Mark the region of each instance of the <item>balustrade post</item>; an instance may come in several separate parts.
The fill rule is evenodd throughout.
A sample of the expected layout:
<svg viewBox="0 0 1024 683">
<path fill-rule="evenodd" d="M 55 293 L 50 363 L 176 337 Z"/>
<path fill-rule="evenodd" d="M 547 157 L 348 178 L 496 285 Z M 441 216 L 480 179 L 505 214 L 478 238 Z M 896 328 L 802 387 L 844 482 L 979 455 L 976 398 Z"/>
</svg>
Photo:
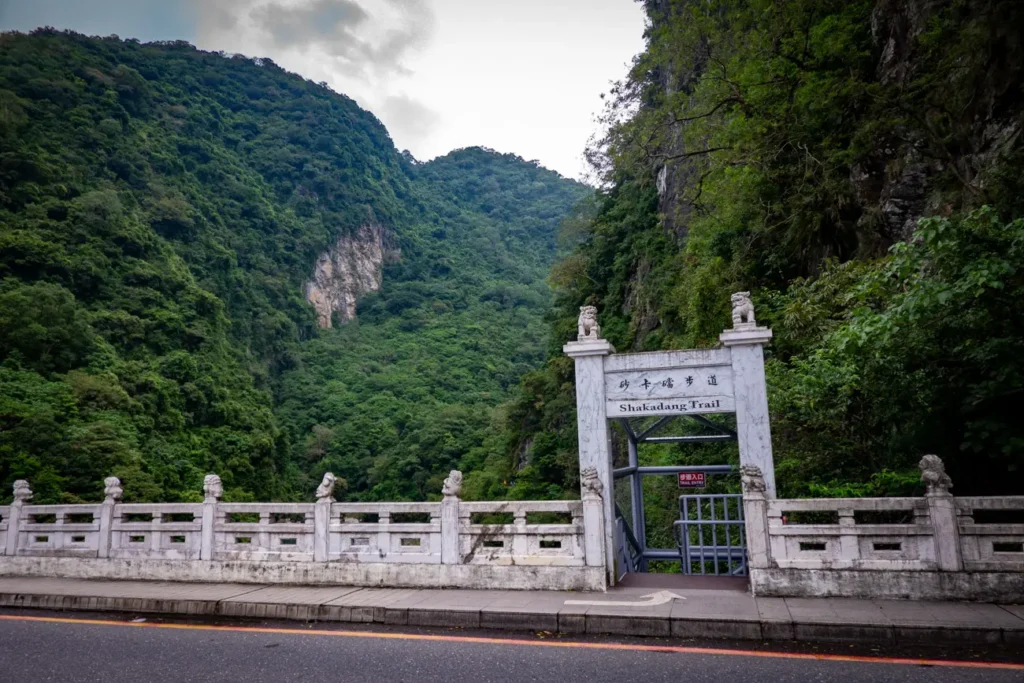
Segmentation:
<svg viewBox="0 0 1024 683">
<path fill-rule="evenodd" d="M 949 490 L 952 486 L 951 478 L 946 474 L 942 460 L 934 455 L 924 455 L 919 465 L 926 488 L 925 498 L 932 527 L 937 569 L 941 571 L 961 571 L 963 567 L 963 560 L 959 534 L 959 526 L 955 500 Z"/>
<path fill-rule="evenodd" d="M 838 508 L 838 515 L 840 554 L 839 559 L 844 563 L 855 564 L 860 555 L 858 536 L 854 532 L 855 523 L 854 510 L 851 508 Z"/>
<path fill-rule="evenodd" d="M 327 562 L 329 558 L 329 533 L 331 513 L 331 504 L 335 502 L 333 494 L 336 483 L 336 477 L 330 472 L 326 472 L 316 492 L 317 501 L 314 507 L 314 528 L 313 551 L 315 562 Z"/>
<path fill-rule="evenodd" d="M 602 496 L 603 489 L 597 469 L 593 467 L 586 467 L 581 472 L 581 497 L 583 517 L 584 547 L 585 566 L 602 567 L 606 565 L 604 503 Z"/>
<path fill-rule="evenodd" d="M 511 543 L 511 554 L 515 557 L 522 557 L 530 554 L 527 535 L 527 522 L 526 518 L 527 514 L 525 509 L 520 509 L 513 512 L 513 520 L 514 532 Z"/>
<path fill-rule="evenodd" d="M 201 539 L 200 559 L 205 560 L 214 560 L 214 547 L 216 512 L 217 504 L 223 493 L 222 483 L 218 475 L 210 474 L 204 478 L 204 500 L 202 510 Z"/>
<path fill-rule="evenodd" d="M 327 499 L 322 499 L 317 501 L 314 507 L 314 538 L 313 553 L 315 562 L 324 562 L 328 561 L 329 553 L 329 533 L 332 501 Z"/>
<path fill-rule="evenodd" d="M 32 499 L 33 494 L 26 480 L 16 480 L 13 485 L 14 500 L 9 508 L 8 529 L 6 541 L 5 554 L 9 556 L 15 556 L 17 552 L 20 530 L 21 519 L 23 515 L 23 506 Z"/>
<path fill-rule="evenodd" d="M 123 494 L 120 480 L 116 477 L 111 476 L 104 479 L 104 499 L 100 509 L 99 530 L 97 558 L 109 558 L 112 541 L 112 523 L 115 516 L 116 507 Z M 158 538 L 160 534 L 153 534 Z"/>
<path fill-rule="evenodd" d="M 461 472 L 453 469 L 444 482 L 442 491 L 443 497 L 441 504 L 440 526 L 441 530 L 441 564 L 461 564 L 459 541 L 460 526 L 459 511 L 462 476 Z"/>
<path fill-rule="evenodd" d="M 377 549 L 385 557 L 391 553 L 391 549 L 392 540 L 390 527 L 391 521 L 391 510 L 383 510 L 378 513 Z"/>
<path fill-rule="evenodd" d="M 741 469 L 741 479 L 743 494 L 744 520 L 748 560 L 748 568 L 762 569 L 771 567 L 771 559 L 766 491 L 766 485 L 760 468 L 753 465 L 743 465 Z"/>
</svg>

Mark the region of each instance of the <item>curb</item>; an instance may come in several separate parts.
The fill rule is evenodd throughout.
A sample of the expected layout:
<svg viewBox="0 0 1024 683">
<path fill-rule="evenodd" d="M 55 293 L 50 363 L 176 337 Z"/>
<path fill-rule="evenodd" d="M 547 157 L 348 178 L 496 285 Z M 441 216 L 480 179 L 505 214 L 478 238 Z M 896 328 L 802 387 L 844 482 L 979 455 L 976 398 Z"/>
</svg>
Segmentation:
<svg viewBox="0 0 1024 683">
<path fill-rule="evenodd" d="M 571 614 L 494 609 L 431 608 L 272 603 L 217 599 L 167 599 L 16 593 L 0 593 L 0 608 L 11 608 L 67 611 L 118 612 L 191 616 L 217 616 L 333 623 L 371 623 L 406 626 L 491 629 L 513 631 L 547 631 L 564 635 L 597 634 L 643 637 L 754 640 L 765 641 L 782 640 L 857 643 L 913 644 L 975 643 L 1024 645 L 1024 629 L 949 627 L 934 625 L 890 625 L 823 622 L 713 618 L 692 619 L 611 614 Z"/>
</svg>

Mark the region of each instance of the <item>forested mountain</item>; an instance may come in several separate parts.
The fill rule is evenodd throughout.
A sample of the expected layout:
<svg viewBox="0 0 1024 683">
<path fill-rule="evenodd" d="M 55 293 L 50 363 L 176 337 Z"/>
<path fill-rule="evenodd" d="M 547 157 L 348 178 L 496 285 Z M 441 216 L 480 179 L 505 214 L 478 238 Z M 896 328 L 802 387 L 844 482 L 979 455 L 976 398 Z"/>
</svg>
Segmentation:
<svg viewBox="0 0 1024 683">
<path fill-rule="evenodd" d="M 597 305 L 603 330 L 620 351 L 711 346 L 728 322 L 730 292 L 752 290 L 758 321 L 775 328 L 767 364 L 777 476 L 783 495 L 888 495 L 920 491 L 916 463 L 925 452 L 941 455 L 960 493 L 1020 492 L 1024 482 L 1024 94 L 1024 4 L 1008 0 L 894 2 L 889 0 L 644 0 L 649 22 L 646 49 L 608 99 L 608 134 L 588 151 L 603 184 L 592 204 L 569 224 L 573 253 L 553 268 L 558 294 L 548 365 L 528 376 L 510 415 L 510 437 L 525 465 L 519 486 L 561 482 L 566 490 L 575 489 L 576 462 L 571 365 L 561 355 L 560 344 L 572 335 L 578 305 Z M 731 455 L 717 447 L 650 446 L 644 456 L 651 462 L 715 462 Z"/>
<path fill-rule="evenodd" d="M 98 498 L 104 475 L 121 476 L 127 500 L 196 500 L 207 471 L 222 475 L 228 500 L 307 498 L 326 467 L 344 477 L 347 497 L 421 498 L 440 491 L 439 477 L 456 464 L 473 471 L 468 488 L 501 485 L 507 469 L 497 406 L 544 354 L 549 293 L 544 279 L 554 258 L 557 225 L 588 189 L 517 157 L 474 147 L 424 164 L 396 151 L 382 124 L 351 100 L 262 60 L 199 51 L 185 43 L 148 44 L 43 30 L 31 34 L 0 34 L 0 483 L 6 492 L 13 478 L 30 478 L 38 502 Z M 356 320 L 324 330 L 307 298 L 316 265 L 339 244 L 357 244 L 371 233 L 383 258 L 367 265 L 372 286 L 358 299 Z M 340 288 L 352 274 L 333 272 Z"/>
<path fill-rule="evenodd" d="M 774 328 L 767 364 L 777 475 L 781 495 L 871 495 L 919 493 L 916 463 L 927 452 L 942 456 L 960 494 L 1020 492 L 1024 474 L 1024 6 L 1012 0 L 744 0 L 643 0 L 649 20 L 646 49 L 608 98 L 607 133 L 588 150 L 601 186 L 596 193 L 519 158 L 474 147 L 423 164 L 396 150 L 381 123 L 350 100 L 261 60 L 201 52 L 184 43 L 144 44 L 48 31 L 0 37 L 0 485 L 28 476 L 40 502 L 97 498 L 103 475 L 121 476 L 129 499 L 196 499 L 205 472 L 221 473 L 230 500 L 307 498 L 324 469 L 338 473 L 347 500 L 436 496 L 448 467 L 462 468 L 469 498 L 575 496 L 578 489 L 572 367 L 560 346 L 573 336 L 578 305 L 597 305 L 605 335 L 622 351 L 711 346 L 728 322 L 730 292 L 752 290 L 759 321 Z M 719 462 L 736 456 L 721 445 L 644 447 L 646 462 Z"/>
</svg>

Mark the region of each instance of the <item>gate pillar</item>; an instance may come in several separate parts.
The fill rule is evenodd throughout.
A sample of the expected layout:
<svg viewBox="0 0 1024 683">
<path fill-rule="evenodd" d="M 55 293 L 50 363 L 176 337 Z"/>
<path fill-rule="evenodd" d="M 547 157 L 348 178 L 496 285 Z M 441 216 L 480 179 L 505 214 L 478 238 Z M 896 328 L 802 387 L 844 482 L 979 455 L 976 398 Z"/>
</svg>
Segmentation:
<svg viewBox="0 0 1024 683">
<path fill-rule="evenodd" d="M 599 480 L 604 509 L 603 526 L 605 565 L 609 584 L 615 583 L 613 530 L 615 521 L 614 508 L 614 491 L 609 426 L 607 421 L 604 370 L 604 359 L 616 350 L 608 341 L 601 338 L 594 308 L 586 306 L 581 308 L 578 340 L 564 345 L 563 352 L 575 361 L 579 462 L 581 472 L 590 466 L 595 469 Z"/>
<path fill-rule="evenodd" d="M 763 348 L 772 337 L 772 331 L 768 328 L 757 326 L 748 292 L 741 292 L 733 295 L 733 328 L 722 333 L 720 339 L 724 346 L 730 348 L 735 392 L 735 407 L 739 453 L 741 465 L 752 465 L 759 468 L 763 476 L 768 498 L 775 498 L 775 482 L 769 414 L 764 369 Z"/>
</svg>

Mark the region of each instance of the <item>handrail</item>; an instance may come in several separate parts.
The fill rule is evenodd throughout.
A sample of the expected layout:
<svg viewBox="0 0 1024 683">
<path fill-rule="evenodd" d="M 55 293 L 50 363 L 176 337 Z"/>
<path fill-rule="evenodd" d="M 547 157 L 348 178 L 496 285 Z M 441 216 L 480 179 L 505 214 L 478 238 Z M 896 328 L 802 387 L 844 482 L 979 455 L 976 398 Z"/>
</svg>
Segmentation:
<svg viewBox="0 0 1024 683">
<path fill-rule="evenodd" d="M 621 520 L 623 532 L 627 542 L 634 552 L 631 554 L 627 553 L 628 565 L 627 571 L 637 572 L 637 559 L 641 566 L 639 571 L 646 571 L 646 563 L 643 550 L 635 537 L 618 504 L 615 503 L 616 521 Z"/>
</svg>

